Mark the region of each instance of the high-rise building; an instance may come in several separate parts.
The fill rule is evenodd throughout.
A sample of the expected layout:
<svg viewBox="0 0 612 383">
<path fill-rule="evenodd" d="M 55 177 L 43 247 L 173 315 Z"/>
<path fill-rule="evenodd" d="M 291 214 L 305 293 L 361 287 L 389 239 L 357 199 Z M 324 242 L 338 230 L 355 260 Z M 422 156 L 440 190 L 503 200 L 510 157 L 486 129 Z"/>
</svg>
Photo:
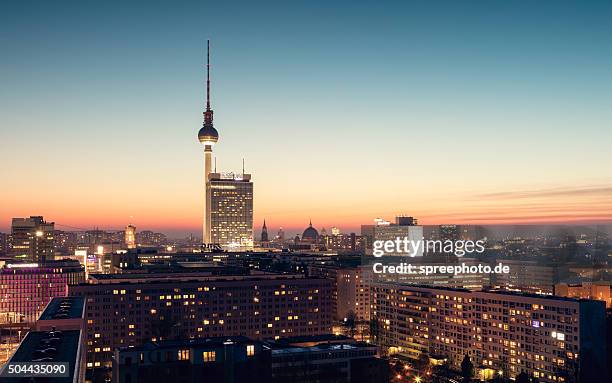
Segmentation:
<svg viewBox="0 0 612 383">
<path fill-rule="evenodd" d="M 32 216 L 28 218 L 12 218 L 10 253 L 12 257 L 26 260 L 34 262 L 43 262 L 48 259 L 52 261 L 54 253 L 54 222 L 45 222 L 42 216 Z"/>
<path fill-rule="evenodd" d="M 130 249 L 136 248 L 136 228 L 134 225 L 130 224 L 126 226 L 125 231 L 124 241 L 127 248 Z"/>
<path fill-rule="evenodd" d="M 208 202 L 210 217 L 210 243 L 218 244 L 227 249 L 240 250 L 253 249 L 253 185 L 250 174 L 230 174 L 210 173 L 207 187 L 209 198 Z"/>
<path fill-rule="evenodd" d="M 465 354 L 469 356 L 481 379 L 486 380 L 498 375 L 514 380 L 522 371 L 544 383 L 606 381 L 606 339 L 600 335 L 606 331 L 606 314 L 604 302 L 549 296 L 491 291 L 472 291 L 461 289 L 440 288 L 389 283 L 372 283 L 371 288 L 372 316 L 377 328 L 376 341 L 391 353 L 399 353 L 411 358 L 419 358 L 422 354 L 446 359 L 451 367 L 459 369 Z"/>
</svg>

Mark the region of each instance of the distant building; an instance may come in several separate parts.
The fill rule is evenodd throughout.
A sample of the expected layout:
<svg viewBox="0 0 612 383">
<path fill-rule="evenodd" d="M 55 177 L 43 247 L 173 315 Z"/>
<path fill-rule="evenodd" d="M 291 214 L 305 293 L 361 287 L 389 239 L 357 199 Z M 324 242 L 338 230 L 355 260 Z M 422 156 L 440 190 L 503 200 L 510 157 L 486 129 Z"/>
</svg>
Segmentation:
<svg viewBox="0 0 612 383">
<path fill-rule="evenodd" d="M 313 243 L 314 244 L 318 243 L 320 238 L 319 232 L 312 226 L 312 221 L 310 221 L 308 227 L 304 230 L 301 238 L 301 242 Z"/>
<path fill-rule="evenodd" d="M 44 264 L 32 263 L 6 263 L 0 269 L 0 323 L 34 323 L 51 299 L 55 297 L 65 297 L 68 292 L 68 286 L 85 282 L 85 271 L 78 261 L 49 261 Z"/>
<path fill-rule="evenodd" d="M 423 354 L 447 359 L 450 367 L 458 369 L 466 353 L 483 378 L 496 373 L 513 380 L 522 371 L 543 383 L 607 381 L 606 350 L 606 319 L 605 304 L 598 301 L 492 291 L 476 291 L 385 283 L 373 283 L 371 287 L 373 320 L 375 321 L 377 343 L 393 354 L 400 354 L 417 359 Z"/>
<path fill-rule="evenodd" d="M 165 234 L 161 233 L 154 232 L 149 230 L 145 230 L 136 233 L 136 243 L 141 246 L 148 247 L 158 247 L 166 245 L 167 241 L 167 238 Z"/>
<path fill-rule="evenodd" d="M 269 241 L 268 232 L 266 224 L 265 219 L 264 220 L 261 233 L 261 242 L 267 242 Z"/>
<path fill-rule="evenodd" d="M 554 285 L 554 295 L 565 297 L 599 300 L 605 302 L 607 308 L 612 308 L 611 286 L 610 282 L 604 281 L 599 282 L 584 282 L 575 284 L 561 283 Z"/>
<path fill-rule="evenodd" d="M 446 225 L 441 225 L 438 227 L 439 233 L 439 238 L 441 241 L 445 241 L 449 240 L 454 242 L 461 239 L 461 230 L 459 226 L 452 224 L 448 224 Z"/>
<path fill-rule="evenodd" d="M 330 235 L 322 236 L 321 240 L 325 246 L 326 250 L 332 250 L 340 252 L 344 252 L 359 253 L 363 252 L 363 241 L 361 236 L 357 236 L 354 232 L 349 234 L 342 234 Z"/>
<path fill-rule="evenodd" d="M 43 262 L 48 259 L 52 261 L 54 254 L 54 222 L 45 222 L 42 216 L 32 216 L 28 218 L 12 218 L 10 251 L 9 253 L 12 257 L 33 262 Z"/>
<path fill-rule="evenodd" d="M 398 238 L 403 239 L 405 236 L 410 241 L 419 241 L 423 239 L 423 227 L 417 225 L 417 220 L 412 217 L 398 216 L 395 223 L 391 223 L 382 219 L 375 219 L 375 224 L 371 225 L 362 225 L 361 230 L 361 234 L 365 241 L 365 249 L 366 255 L 372 255 L 373 251 L 373 243 L 376 241 L 394 241 Z M 423 256 L 423 247 L 419 247 L 417 254 L 409 254 L 412 256 Z M 386 255 L 408 255 L 408 254 L 393 252 L 387 252 Z"/>
<path fill-rule="evenodd" d="M 494 263 L 501 263 L 509 267 L 509 273 L 505 274 L 490 274 L 490 284 L 491 286 L 508 290 L 515 290 L 524 292 L 552 294 L 555 277 L 555 269 L 553 266 L 541 265 L 534 261 L 515 260 L 507 259 L 499 259 Z"/>
<path fill-rule="evenodd" d="M 9 250 L 9 235 L 5 233 L 0 233 L 0 256 L 2 256 L 8 254 Z"/>
<path fill-rule="evenodd" d="M 126 226 L 125 230 L 125 234 L 124 241 L 127 248 L 130 249 L 136 248 L 136 226 L 130 224 Z"/>
</svg>

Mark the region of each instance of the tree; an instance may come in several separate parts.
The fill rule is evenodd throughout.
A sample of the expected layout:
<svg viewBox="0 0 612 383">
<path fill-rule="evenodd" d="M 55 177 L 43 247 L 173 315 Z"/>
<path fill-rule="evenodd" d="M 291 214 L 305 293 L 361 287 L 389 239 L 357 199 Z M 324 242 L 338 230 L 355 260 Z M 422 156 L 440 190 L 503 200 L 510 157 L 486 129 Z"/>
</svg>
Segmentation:
<svg viewBox="0 0 612 383">
<path fill-rule="evenodd" d="M 423 373 L 428 369 L 430 362 L 429 356 L 426 353 L 422 352 L 419 356 L 415 364 L 416 369 L 420 372 Z"/>
<path fill-rule="evenodd" d="M 461 370 L 463 378 L 464 383 L 469 383 L 474 375 L 474 366 L 470 359 L 469 355 L 467 353 L 461 363 Z"/>
<path fill-rule="evenodd" d="M 528 375 L 524 371 L 517 375 L 515 382 L 518 383 L 530 383 L 530 380 Z"/>
<path fill-rule="evenodd" d="M 350 337 L 354 337 L 357 323 L 357 317 L 354 311 L 353 312 L 352 310 L 348 312 L 343 324 L 344 327 L 348 329 L 350 336 Z"/>
</svg>

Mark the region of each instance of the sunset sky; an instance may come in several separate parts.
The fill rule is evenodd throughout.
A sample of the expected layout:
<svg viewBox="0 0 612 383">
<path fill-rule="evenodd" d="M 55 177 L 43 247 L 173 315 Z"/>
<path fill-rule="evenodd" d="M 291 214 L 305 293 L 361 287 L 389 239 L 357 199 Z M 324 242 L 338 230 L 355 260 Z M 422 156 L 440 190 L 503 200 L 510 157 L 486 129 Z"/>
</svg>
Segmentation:
<svg viewBox="0 0 612 383">
<path fill-rule="evenodd" d="M 220 2 L 56 2 L 11 1 L 0 4 L 0 159 L 2 166 L 0 197 L 0 231 L 9 231 L 11 217 L 39 215 L 65 226 L 119 229 L 132 221 L 137 227 L 175 234 L 199 233 L 202 213 L 203 150 L 197 139 L 204 104 L 205 42 L 212 39 L 212 103 L 220 139 L 214 150 L 219 170 L 239 171 L 244 157 L 247 171 L 254 175 L 256 231 L 265 218 L 272 233 L 282 226 L 290 233 L 306 227 L 310 218 L 315 226 L 354 230 L 380 216 L 391 220 L 396 214 L 414 215 L 424 224 L 455 223 L 498 223 L 612 222 L 612 2 L 547 1 L 541 2 L 476 1 L 363 3 L 315 1 L 233 2 L 223 7 Z"/>
</svg>

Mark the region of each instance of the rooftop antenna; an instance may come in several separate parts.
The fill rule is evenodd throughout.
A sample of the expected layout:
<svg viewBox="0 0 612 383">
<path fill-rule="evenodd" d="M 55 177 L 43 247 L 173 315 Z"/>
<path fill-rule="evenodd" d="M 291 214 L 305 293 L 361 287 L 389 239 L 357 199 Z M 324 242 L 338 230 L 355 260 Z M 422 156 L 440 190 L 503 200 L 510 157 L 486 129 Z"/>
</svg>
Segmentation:
<svg viewBox="0 0 612 383">
<path fill-rule="evenodd" d="M 244 177 L 245 171 L 245 160 L 243 157 L 242 162 L 242 173 Z"/>
</svg>

